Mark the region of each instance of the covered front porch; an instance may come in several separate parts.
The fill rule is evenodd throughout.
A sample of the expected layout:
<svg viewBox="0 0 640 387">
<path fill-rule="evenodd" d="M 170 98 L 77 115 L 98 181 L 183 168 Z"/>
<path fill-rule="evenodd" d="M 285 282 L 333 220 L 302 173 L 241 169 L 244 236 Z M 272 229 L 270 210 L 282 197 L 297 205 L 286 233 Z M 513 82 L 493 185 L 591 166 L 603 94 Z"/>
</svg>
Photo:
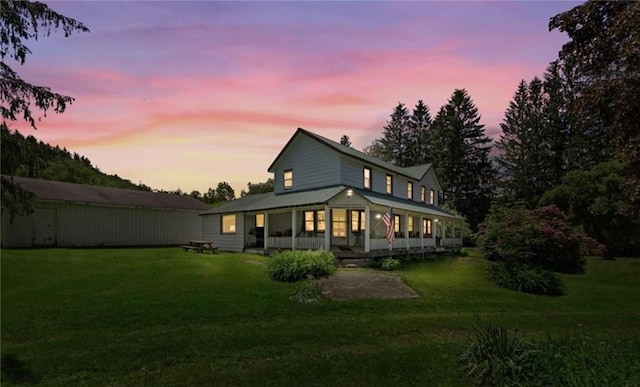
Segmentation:
<svg viewBox="0 0 640 387">
<path fill-rule="evenodd" d="M 387 238 L 387 227 L 383 220 L 383 216 L 390 208 L 363 201 L 363 203 L 348 203 L 340 202 L 321 205 L 272 210 L 245 214 L 245 250 L 257 249 L 263 251 L 270 251 L 288 249 L 324 249 L 333 252 L 338 258 L 374 257 L 426 253 L 458 248 L 462 246 L 462 225 L 463 219 L 434 209 L 422 208 L 414 204 L 415 209 L 393 208 L 394 228 L 394 237 L 391 244 Z"/>
</svg>

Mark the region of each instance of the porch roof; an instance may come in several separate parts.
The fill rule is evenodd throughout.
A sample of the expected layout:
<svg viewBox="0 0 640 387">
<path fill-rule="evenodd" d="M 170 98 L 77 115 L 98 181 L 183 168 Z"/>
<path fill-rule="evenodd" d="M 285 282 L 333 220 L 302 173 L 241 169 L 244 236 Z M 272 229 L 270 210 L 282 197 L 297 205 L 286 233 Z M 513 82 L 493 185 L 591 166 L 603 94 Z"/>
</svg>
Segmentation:
<svg viewBox="0 0 640 387">
<path fill-rule="evenodd" d="M 418 213 L 424 213 L 435 216 L 442 217 L 460 219 L 464 219 L 464 218 L 434 206 L 407 200 L 379 194 L 369 191 L 358 189 L 356 191 L 372 204 Z"/>
<path fill-rule="evenodd" d="M 238 212 L 247 212 L 301 206 L 324 204 L 341 192 L 347 188 L 341 185 L 332 187 L 314 190 L 301 191 L 276 195 L 272 192 L 260 194 L 248 195 L 236 200 L 226 203 L 219 207 L 214 208 L 200 214 L 205 215 Z"/>
<path fill-rule="evenodd" d="M 239 199 L 226 203 L 221 206 L 213 208 L 199 215 L 205 215 L 240 212 L 250 212 L 302 206 L 307 206 L 323 204 L 327 204 L 334 197 L 350 187 L 342 185 L 320 189 L 303 191 L 276 195 L 272 192 L 260 194 L 248 195 Z M 442 217 L 458 219 L 465 219 L 461 217 L 436 207 L 386 195 L 360 189 L 353 189 L 360 195 L 371 204 L 389 208 L 398 209 L 411 212 L 431 215 L 435 217 Z"/>
</svg>

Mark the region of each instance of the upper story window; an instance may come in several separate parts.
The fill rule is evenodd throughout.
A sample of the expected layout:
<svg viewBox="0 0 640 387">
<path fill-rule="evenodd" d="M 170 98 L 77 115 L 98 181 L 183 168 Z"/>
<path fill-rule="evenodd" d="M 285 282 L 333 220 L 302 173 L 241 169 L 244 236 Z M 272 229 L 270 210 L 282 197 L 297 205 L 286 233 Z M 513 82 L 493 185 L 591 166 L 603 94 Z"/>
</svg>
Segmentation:
<svg viewBox="0 0 640 387">
<path fill-rule="evenodd" d="M 390 195 L 392 195 L 393 191 L 393 176 L 391 175 L 386 175 L 386 193 Z"/>
<path fill-rule="evenodd" d="M 435 205 L 435 191 L 432 189 L 430 189 L 429 198 L 429 204 L 431 205 Z"/>
<path fill-rule="evenodd" d="M 424 203 L 426 202 L 426 188 L 425 186 L 421 186 L 420 199 L 421 202 Z"/>
<path fill-rule="evenodd" d="M 407 187 L 407 197 L 409 200 L 413 200 L 413 184 L 412 182 L 408 182 Z"/>
<path fill-rule="evenodd" d="M 372 187 L 372 173 L 371 168 L 365 167 L 364 166 L 363 173 L 363 185 L 365 189 L 371 189 Z"/>
<path fill-rule="evenodd" d="M 289 189 L 293 187 L 293 171 L 294 170 L 290 169 L 284 171 L 283 180 L 283 185 L 284 189 Z"/>
</svg>

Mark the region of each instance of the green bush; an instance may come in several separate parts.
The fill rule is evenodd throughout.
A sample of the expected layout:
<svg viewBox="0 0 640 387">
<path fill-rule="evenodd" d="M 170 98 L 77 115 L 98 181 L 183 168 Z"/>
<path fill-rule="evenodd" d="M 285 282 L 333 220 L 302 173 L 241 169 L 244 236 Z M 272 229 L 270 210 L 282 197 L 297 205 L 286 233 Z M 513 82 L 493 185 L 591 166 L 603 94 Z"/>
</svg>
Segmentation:
<svg viewBox="0 0 640 387">
<path fill-rule="evenodd" d="M 560 296 L 564 294 L 561 282 L 552 272 L 539 268 L 533 268 L 518 264 L 499 262 L 492 265 L 489 269 L 489 279 L 496 284 L 502 287 L 509 289 L 526 293 L 554 296 Z"/>
<path fill-rule="evenodd" d="M 466 350 L 460 355 L 459 360 L 461 369 L 475 384 L 483 386 L 502 386 L 525 385 L 535 377 L 534 357 L 535 352 L 529 343 L 520 338 L 517 331 L 509 331 L 503 327 L 490 324 L 474 326 L 473 333 L 473 340 Z"/>
<path fill-rule="evenodd" d="M 293 251 L 285 251 L 274 254 L 267 265 L 267 271 L 269 275 L 273 280 L 285 282 L 296 282 L 305 279 L 312 275 L 315 278 L 329 275 L 335 272 L 336 268 L 335 258 L 333 254 L 324 250 L 304 251 L 295 250 Z"/>
<path fill-rule="evenodd" d="M 382 261 L 380 267 L 383 270 L 388 271 L 392 271 L 400 267 L 401 265 L 400 261 L 396 259 L 391 258 L 387 258 L 383 260 Z"/>
<path fill-rule="evenodd" d="M 555 206 L 543 207 L 533 210 L 529 210 L 517 207 L 513 208 L 494 206 L 479 233 L 479 243 L 488 260 L 524 265 L 531 267 L 538 267 L 549 270 L 566 273 L 579 273 L 584 272 L 585 263 L 582 253 L 583 243 L 586 239 L 584 235 L 571 229 L 568 224 L 566 216 Z"/>
<path fill-rule="evenodd" d="M 321 294 L 321 286 L 312 284 L 309 280 L 300 282 L 296 285 L 296 289 L 290 293 L 290 299 L 299 303 L 308 304 L 320 304 Z"/>
</svg>

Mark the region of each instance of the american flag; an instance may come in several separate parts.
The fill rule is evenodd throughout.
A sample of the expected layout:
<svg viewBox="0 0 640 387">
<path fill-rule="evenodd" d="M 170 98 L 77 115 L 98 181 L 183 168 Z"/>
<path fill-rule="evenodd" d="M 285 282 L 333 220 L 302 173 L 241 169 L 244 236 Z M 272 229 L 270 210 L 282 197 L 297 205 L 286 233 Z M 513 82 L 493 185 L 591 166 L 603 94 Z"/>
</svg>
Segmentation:
<svg viewBox="0 0 640 387">
<path fill-rule="evenodd" d="M 383 215 L 382 220 L 386 226 L 387 227 L 386 236 L 387 239 L 389 243 L 392 243 L 394 239 L 395 235 L 394 230 L 394 217 L 392 209 L 389 209 L 389 211 Z"/>
</svg>

